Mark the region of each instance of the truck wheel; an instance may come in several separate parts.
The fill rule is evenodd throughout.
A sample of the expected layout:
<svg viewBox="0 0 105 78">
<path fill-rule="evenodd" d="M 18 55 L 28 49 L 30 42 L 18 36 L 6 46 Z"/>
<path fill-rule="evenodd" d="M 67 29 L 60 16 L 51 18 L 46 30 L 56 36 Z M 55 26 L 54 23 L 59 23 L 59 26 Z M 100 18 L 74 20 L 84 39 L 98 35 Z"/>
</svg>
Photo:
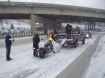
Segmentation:
<svg viewBox="0 0 105 78">
<path fill-rule="evenodd" d="M 85 44 L 85 39 L 83 39 L 82 42 L 82 44 Z"/>
<path fill-rule="evenodd" d="M 78 43 L 77 43 L 74 45 L 75 49 L 78 45 Z"/>
</svg>

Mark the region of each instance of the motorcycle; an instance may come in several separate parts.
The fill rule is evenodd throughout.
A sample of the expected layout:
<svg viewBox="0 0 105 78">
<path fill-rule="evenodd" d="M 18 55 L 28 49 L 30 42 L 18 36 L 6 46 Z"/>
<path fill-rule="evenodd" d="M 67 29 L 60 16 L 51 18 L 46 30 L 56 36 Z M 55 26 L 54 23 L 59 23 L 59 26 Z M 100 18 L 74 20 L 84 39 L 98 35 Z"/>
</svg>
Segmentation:
<svg viewBox="0 0 105 78">
<path fill-rule="evenodd" d="M 52 43 L 48 41 L 48 43 L 47 41 L 44 45 L 44 47 L 39 48 L 36 52 L 36 57 L 39 57 L 43 58 L 47 55 L 52 52 L 55 54 L 55 52 L 53 48 L 53 44 Z"/>
</svg>

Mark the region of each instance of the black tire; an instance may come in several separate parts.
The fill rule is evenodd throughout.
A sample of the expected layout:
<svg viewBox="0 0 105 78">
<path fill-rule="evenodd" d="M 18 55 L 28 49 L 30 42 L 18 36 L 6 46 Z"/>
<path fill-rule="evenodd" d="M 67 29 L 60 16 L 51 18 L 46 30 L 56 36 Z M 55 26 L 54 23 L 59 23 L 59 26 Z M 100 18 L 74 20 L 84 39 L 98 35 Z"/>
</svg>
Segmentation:
<svg viewBox="0 0 105 78">
<path fill-rule="evenodd" d="M 43 57 L 44 59 L 46 52 L 44 48 L 38 48 L 40 49 L 39 55 L 42 59 Z"/>
<path fill-rule="evenodd" d="M 74 45 L 75 49 L 78 45 L 78 43 L 77 43 Z"/>
<path fill-rule="evenodd" d="M 40 54 L 41 59 L 42 58 L 45 58 L 45 54 Z"/>
<path fill-rule="evenodd" d="M 85 39 L 83 39 L 82 42 L 82 44 L 85 44 Z"/>
</svg>

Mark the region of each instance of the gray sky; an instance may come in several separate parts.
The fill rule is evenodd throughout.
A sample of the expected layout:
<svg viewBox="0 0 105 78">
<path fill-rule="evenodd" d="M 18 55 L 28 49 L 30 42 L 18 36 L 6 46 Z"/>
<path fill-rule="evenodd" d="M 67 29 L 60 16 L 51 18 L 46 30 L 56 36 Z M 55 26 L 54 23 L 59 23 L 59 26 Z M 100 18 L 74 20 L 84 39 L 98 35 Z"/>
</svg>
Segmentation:
<svg viewBox="0 0 105 78">
<path fill-rule="evenodd" d="M 105 0 L 12 0 L 10 1 L 17 2 L 34 2 L 43 3 L 47 3 L 60 4 L 69 5 L 80 6 L 89 7 L 101 9 L 105 9 Z M 1 1 L 9 1 L 7 0 L 0 0 Z"/>
</svg>

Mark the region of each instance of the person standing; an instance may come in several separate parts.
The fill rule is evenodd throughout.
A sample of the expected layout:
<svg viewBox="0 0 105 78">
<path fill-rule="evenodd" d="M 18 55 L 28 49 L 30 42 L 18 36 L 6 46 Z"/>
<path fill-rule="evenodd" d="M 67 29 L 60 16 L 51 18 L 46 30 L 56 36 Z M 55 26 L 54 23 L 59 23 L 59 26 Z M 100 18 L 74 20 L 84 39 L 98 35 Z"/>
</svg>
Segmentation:
<svg viewBox="0 0 105 78">
<path fill-rule="evenodd" d="M 53 46 L 52 42 L 54 42 L 53 33 L 52 31 L 50 34 L 49 32 L 48 39 L 49 43 L 50 41 L 51 46 Z"/>
<path fill-rule="evenodd" d="M 13 40 L 14 42 L 14 38 L 12 41 L 10 33 L 11 32 L 8 32 L 6 37 L 5 38 L 6 50 L 6 60 L 9 61 L 13 59 L 9 57 L 11 56 L 10 55 L 12 42 Z"/>
<path fill-rule="evenodd" d="M 33 37 L 33 49 L 34 49 L 33 54 L 35 57 L 35 54 L 37 50 L 39 47 L 40 38 L 38 34 L 34 34 L 36 35 Z"/>
<path fill-rule="evenodd" d="M 51 32 L 48 37 L 48 40 L 51 46 L 51 48 L 54 54 L 55 54 L 55 52 L 53 48 L 54 47 L 52 43 L 53 41 L 54 43 L 54 37 L 52 36 L 54 36 L 53 32 Z"/>
<path fill-rule="evenodd" d="M 67 39 L 71 38 L 71 36 L 72 26 L 71 25 L 67 24 L 66 28 L 65 26 L 67 37 Z"/>
</svg>

